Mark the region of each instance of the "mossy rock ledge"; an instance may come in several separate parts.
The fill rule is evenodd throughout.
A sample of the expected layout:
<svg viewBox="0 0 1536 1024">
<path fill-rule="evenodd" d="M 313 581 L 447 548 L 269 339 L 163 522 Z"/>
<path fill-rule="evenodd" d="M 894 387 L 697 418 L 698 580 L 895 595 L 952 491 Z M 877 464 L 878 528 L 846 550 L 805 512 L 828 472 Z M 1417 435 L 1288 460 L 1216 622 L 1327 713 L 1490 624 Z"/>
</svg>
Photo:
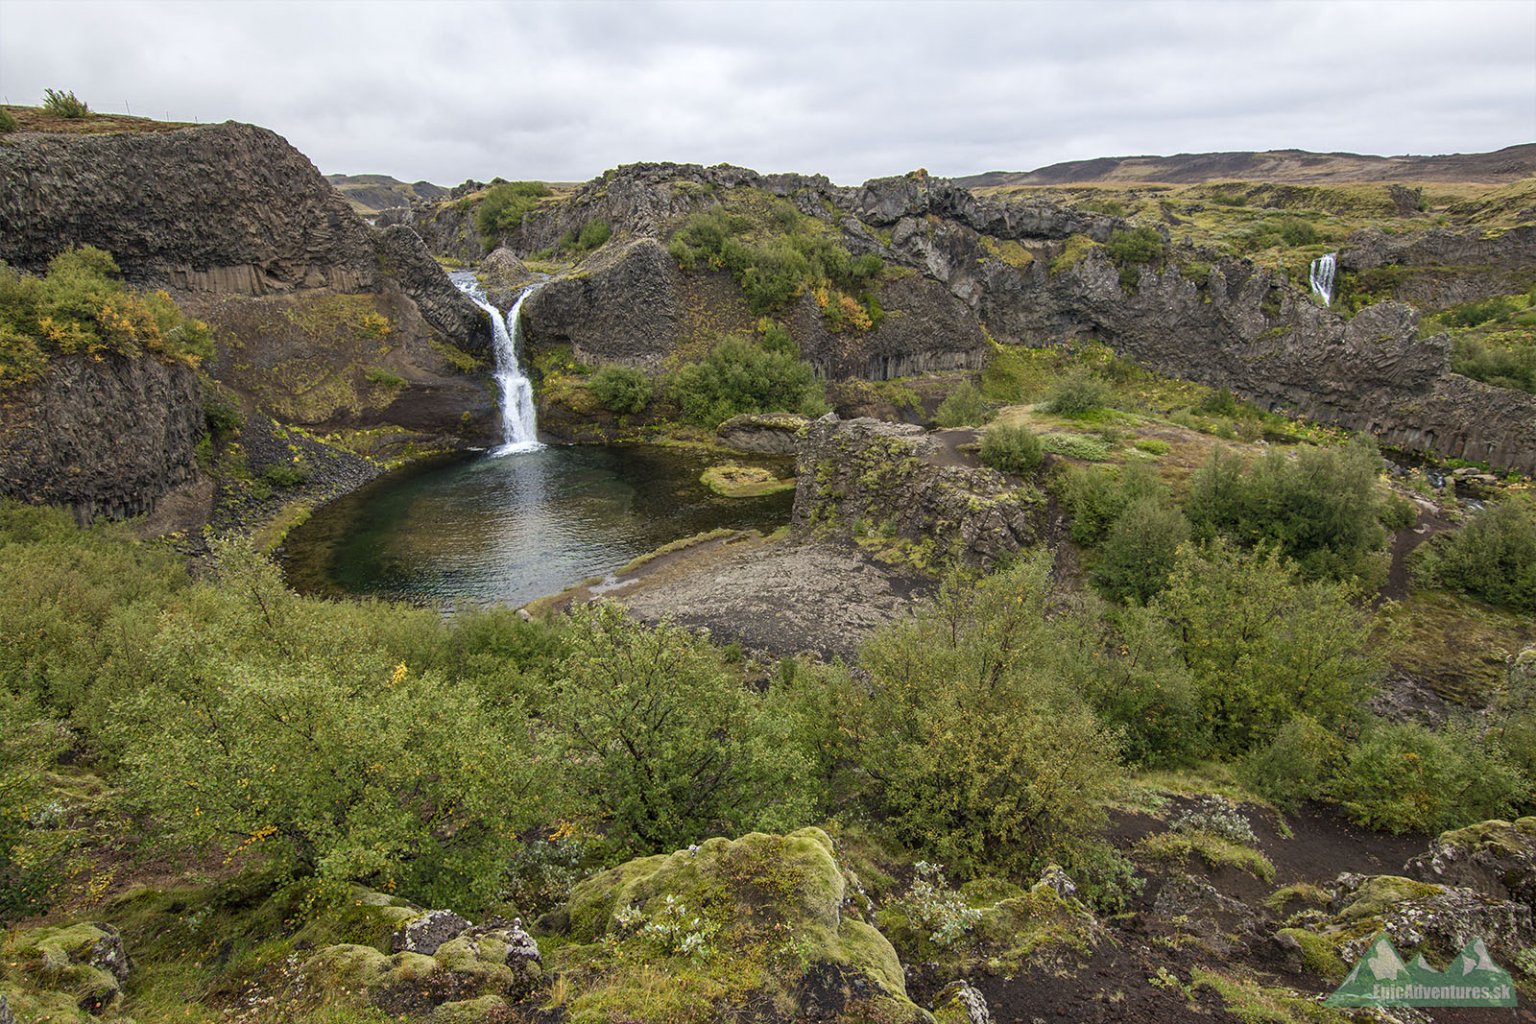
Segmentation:
<svg viewBox="0 0 1536 1024">
<path fill-rule="evenodd" d="M 494 918 L 477 927 L 451 911 L 389 906 L 382 908 L 398 926 L 389 939 L 390 955 L 373 945 L 342 943 L 318 949 L 302 966 L 302 995 L 326 1005 L 371 1006 L 390 1014 L 430 1015 L 432 1022 L 489 1020 L 532 995 L 543 982 L 544 974 L 538 945 L 519 923 Z"/>
<path fill-rule="evenodd" d="M 586 880 L 576 888 L 566 909 L 540 921 L 562 944 L 550 954 L 550 968 L 569 1024 L 594 1024 L 619 1019 L 638 1021 L 871 1022 L 902 1024 L 934 1020 L 908 999 L 901 965 L 891 944 L 845 900 L 847 884 L 827 834 L 809 827 L 782 837 L 755 833 L 733 840 L 716 838 L 681 851 L 634 860 Z"/>
<path fill-rule="evenodd" d="M 127 979 L 131 965 L 119 934 L 112 926 L 91 921 L 64 926 L 37 927 L 12 933 L 0 948 L 0 1020 L 7 1014 L 16 1021 L 47 1020 L 58 1022 L 86 1021 L 121 1004 L 123 986 Z"/>
</svg>

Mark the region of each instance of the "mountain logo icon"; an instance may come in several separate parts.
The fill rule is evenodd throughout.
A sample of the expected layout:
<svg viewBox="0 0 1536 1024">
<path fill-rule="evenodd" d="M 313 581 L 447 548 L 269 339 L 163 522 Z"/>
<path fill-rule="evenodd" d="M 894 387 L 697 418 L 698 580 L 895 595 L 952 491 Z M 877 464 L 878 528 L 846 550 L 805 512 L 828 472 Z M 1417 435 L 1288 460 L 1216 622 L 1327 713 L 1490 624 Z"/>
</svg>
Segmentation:
<svg viewBox="0 0 1536 1024">
<path fill-rule="evenodd" d="M 1472 938 L 1442 972 L 1431 966 L 1421 953 L 1406 964 L 1386 933 L 1378 933 L 1344 982 L 1326 1001 L 1326 1005 L 1340 1007 L 1397 1006 L 1436 1007 L 1514 1007 L 1518 1005 L 1511 976 L 1493 961 L 1482 938 Z"/>
</svg>

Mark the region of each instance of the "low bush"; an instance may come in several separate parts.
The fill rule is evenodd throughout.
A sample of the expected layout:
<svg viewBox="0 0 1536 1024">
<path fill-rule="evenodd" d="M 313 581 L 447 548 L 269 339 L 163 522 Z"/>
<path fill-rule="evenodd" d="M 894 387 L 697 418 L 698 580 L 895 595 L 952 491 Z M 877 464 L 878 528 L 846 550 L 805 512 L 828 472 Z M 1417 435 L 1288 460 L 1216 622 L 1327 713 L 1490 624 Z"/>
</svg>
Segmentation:
<svg viewBox="0 0 1536 1024">
<path fill-rule="evenodd" d="M 1057 489 L 1062 502 L 1070 513 L 1072 538 L 1078 545 L 1093 546 L 1101 543 L 1127 508 L 1143 498 L 1166 504 L 1171 502 L 1171 495 L 1155 469 L 1145 464 L 1132 463 L 1122 467 L 1065 467 L 1057 479 Z"/>
<path fill-rule="evenodd" d="M 83 118 L 91 114 L 88 105 L 76 97 L 72 91 L 45 89 L 45 98 L 42 109 L 48 114 L 69 119 Z"/>
<path fill-rule="evenodd" d="M 993 416 L 994 410 L 971 380 L 964 381 L 942 401 L 935 411 L 935 423 L 942 428 L 983 425 Z"/>
<path fill-rule="evenodd" d="M 16 131 L 18 127 L 13 115 L 7 110 L 0 108 L 0 134 L 6 134 Z"/>
<path fill-rule="evenodd" d="M 1093 581 L 1110 599 L 1145 603 L 1163 589 L 1174 566 L 1178 548 L 1189 538 L 1189 526 L 1182 513 L 1166 499 L 1152 494 L 1133 500 L 1115 520 L 1106 535 L 1092 570 Z"/>
<path fill-rule="evenodd" d="M 1492 603 L 1519 611 L 1536 612 L 1536 497 L 1516 493 L 1490 504 L 1464 527 L 1419 549 L 1412 566 L 1415 579 L 1424 585 L 1441 586 L 1467 593 Z"/>
<path fill-rule="evenodd" d="M 1066 416 L 1078 416 L 1095 411 L 1105 406 L 1110 399 L 1110 389 L 1106 382 L 1086 368 L 1074 367 L 1060 378 L 1050 391 L 1043 406 L 1046 412 Z"/>
<path fill-rule="evenodd" d="M 1027 476 L 1038 467 L 1044 456 L 1044 448 L 1039 438 L 1025 426 L 1000 424 L 988 429 L 981 440 L 980 457 L 984 464 L 1000 471 L 1020 476 Z"/>
<path fill-rule="evenodd" d="M 1166 244 L 1157 229 L 1148 224 L 1125 230 L 1116 230 L 1105 242 L 1103 248 L 1113 263 L 1119 268 L 1121 285 L 1126 291 L 1134 293 L 1138 282 L 1141 268 L 1157 261 L 1164 253 Z"/>
<path fill-rule="evenodd" d="M 1042 552 L 974 585 L 953 576 L 921 616 L 884 628 L 865 645 L 861 659 L 867 678 L 842 678 L 839 735 L 845 737 L 852 784 L 873 811 L 909 847 L 969 875 L 988 868 L 1024 877 L 1089 843 L 1104 820 L 1104 799 L 1121 776 L 1115 741 L 1058 666 L 1076 655 L 1044 613 L 1050 599 L 1050 555 Z"/>
<path fill-rule="evenodd" d="M 1332 793 L 1354 819 L 1367 826 L 1393 832 L 1435 833 L 1482 820 L 1507 817 L 1528 798 L 1530 783 L 1496 746 L 1487 743 L 1469 726 L 1453 724 L 1436 733 L 1418 724 L 1381 724 L 1371 729 L 1347 753 L 1344 766 L 1332 785 Z"/>
<path fill-rule="evenodd" d="M 1536 340 L 1528 340 L 1522 344 L 1496 345 L 1477 337 L 1455 336 L 1452 340 L 1451 368 L 1455 372 L 1489 384 L 1536 393 Z"/>
<path fill-rule="evenodd" d="M 1302 579 L 1296 567 L 1271 547 L 1249 552 L 1220 540 L 1201 548 L 1190 544 L 1181 548 L 1165 589 L 1149 605 L 1168 624 L 1197 691 L 1202 729 L 1219 755 L 1238 756 L 1272 741 L 1286 723 L 1299 714 L 1308 714 L 1327 729 L 1340 730 L 1358 719 L 1382 669 L 1371 643 L 1374 617 L 1350 604 L 1351 591 L 1343 584 Z"/>
<path fill-rule="evenodd" d="M 1270 742 L 1252 751 L 1239 765 L 1239 778 L 1250 788 L 1283 810 L 1293 810 L 1305 802 L 1322 798 L 1342 753 L 1343 745 L 1339 737 L 1306 715 L 1297 715 L 1281 726 Z"/>
<path fill-rule="evenodd" d="M 733 334 L 715 345 L 702 362 L 683 366 L 667 383 L 667 394 L 688 421 L 710 429 L 737 414 L 784 411 L 819 416 L 827 411 L 823 389 L 810 365 L 798 358 L 798 351 L 790 351 Z"/>
<path fill-rule="evenodd" d="M 664 623 L 653 629 L 631 619 L 617 605 L 606 603 L 574 612 L 568 652 L 556 670 L 554 698 L 547 712 L 559 760 L 581 807 L 595 809 L 604 833 L 624 851 L 665 852 L 717 835 L 736 835 L 757 828 L 773 831 L 793 828 L 810 818 L 816 797 L 804 783 L 807 768 L 798 750 L 780 734 L 781 717 L 770 713 L 757 692 L 741 685 L 722 663 L 720 652 L 685 628 Z"/>
<path fill-rule="evenodd" d="M 130 290 L 117 278 L 118 268 L 110 253 L 88 246 L 61 252 L 50 261 L 47 274 L 41 277 L 20 273 L 0 263 L 0 388 L 36 379 L 54 356 L 116 354 L 132 358 L 149 354 L 194 365 L 213 354 L 212 334 L 206 324 L 183 315 L 166 291 L 143 294 Z"/>
<path fill-rule="evenodd" d="M 852 297 L 866 292 L 881 274 L 884 264 L 879 256 L 870 252 L 856 258 L 817 221 L 800 213 L 786 200 L 774 200 L 768 210 L 755 218 L 717 208 L 693 214 L 671 237 L 668 250 L 686 271 L 703 266 L 730 271 L 744 291 L 753 312 L 764 313 L 779 309 L 810 289 L 825 289 L 825 300 L 819 303 L 840 329 L 849 317 L 865 328 L 875 325 L 877 303 L 861 303 Z M 840 299 L 848 298 L 851 308 Z"/>
<path fill-rule="evenodd" d="M 1377 483 L 1382 461 L 1377 453 L 1361 444 L 1338 447 L 1301 447 L 1293 453 L 1273 449 L 1250 463 L 1216 448 L 1208 462 L 1193 476 L 1185 509 L 1197 538 L 1208 539 L 1220 535 L 1247 547 L 1270 543 L 1299 565 L 1307 578 L 1374 579 L 1381 572 L 1376 556 L 1387 536 L 1380 522 L 1386 512 L 1383 488 Z"/>
<path fill-rule="evenodd" d="M 640 370 L 628 367 L 610 366 L 598 370 L 590 379 L 588 385 L 592 394 L 603 407 L 616 414 L 631 415 L 641 413 L 650 402 L 652 395 L 652 385 L 649 377 Z"/>
<path fill-rule="evenodd" d="M 489 242 L 520 227 L 525 216 L 539 204 L 539 200 L 551 194 L 547 185 L 537 181 L 517 181 L 498 184 L 489 189 L 475 209 L 476 226 L 483 241 Z"/>
</svg>

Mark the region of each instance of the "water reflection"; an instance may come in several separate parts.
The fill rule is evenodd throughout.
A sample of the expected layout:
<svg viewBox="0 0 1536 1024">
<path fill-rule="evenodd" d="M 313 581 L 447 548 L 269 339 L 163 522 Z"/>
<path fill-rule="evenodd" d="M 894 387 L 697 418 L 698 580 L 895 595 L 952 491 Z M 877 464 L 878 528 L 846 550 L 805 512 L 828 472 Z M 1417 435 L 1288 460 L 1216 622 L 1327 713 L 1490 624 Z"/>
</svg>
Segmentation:
<svg viewBox="0 0 1536 1024">
<path fill-rule="evenodd" d="M 635 556 L 674 539 L 718 527 L 771 529 L 787 523 L 792 496 L 788 493 L 749 499 L 727 499 L 714 495 L 697 480 L 710 460 L 692 453 L 647 446 L 555 447 L 511 457 L 455 456 L 399 470 L 319 510 L 286 540 L 283 563 L 291 585 L 303 593 L 372 595 L 463 604 L 522 603 L 590 576 L 609 573 Z M 770 463 L 775 472 L 788 474 L 790 466 Z"/>
</svg>

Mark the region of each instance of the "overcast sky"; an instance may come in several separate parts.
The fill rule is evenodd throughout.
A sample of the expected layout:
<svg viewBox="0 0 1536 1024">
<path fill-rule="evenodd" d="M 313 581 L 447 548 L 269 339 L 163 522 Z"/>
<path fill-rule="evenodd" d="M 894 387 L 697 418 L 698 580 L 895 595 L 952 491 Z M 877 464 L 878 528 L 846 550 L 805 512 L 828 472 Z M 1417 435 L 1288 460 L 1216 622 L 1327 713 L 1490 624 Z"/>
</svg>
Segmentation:
<svg viewBox="0 0 1536 1024">
<path fill-rule="evenodd" d="M 375 172 L 451 185 L 467 178 L 583 180 L 617 164 L 646 160 L 740 164 L 763 170 L 821 172 L 844 184 L 923 167 L 946 177 L 1101 156 L 1286 148 L 1383 154 L 1475 152 L 1536 140 L 1536 0 L 1331 0 L 1324 2 L 745 3 L 254 2 L 90 2 L 0 0 L 0 94 L 8 103 L 39 103 L 45 86 L 73 90 L 95 109 L 183 120 L 254 122 L 284 135 L 326 172 Z"/>
</svg>

